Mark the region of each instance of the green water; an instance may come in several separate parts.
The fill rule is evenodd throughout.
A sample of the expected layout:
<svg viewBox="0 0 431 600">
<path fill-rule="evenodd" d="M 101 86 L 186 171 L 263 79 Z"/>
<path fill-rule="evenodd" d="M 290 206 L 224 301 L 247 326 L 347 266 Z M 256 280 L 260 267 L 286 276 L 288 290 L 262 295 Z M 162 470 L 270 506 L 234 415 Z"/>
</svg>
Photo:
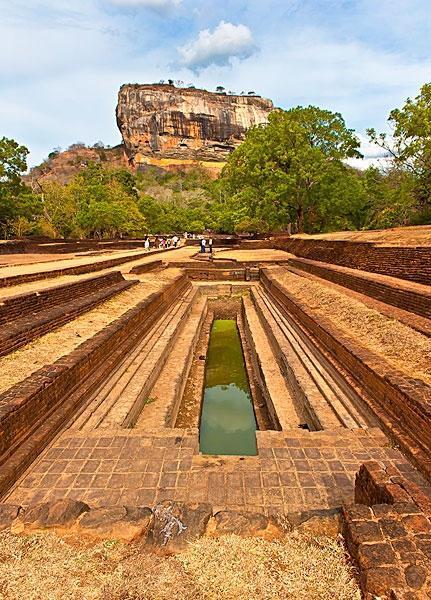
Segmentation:
<svg viewBox="0 0 431 600">
<path fill-rule="evenodd" d="M 205 387 L 200 428 L 200 451 L 205 454 L 240 455 L 256 455 L 256 424 L 237 324 L 235 320 L 214 320 L 212 327 L 210 337 L 205 376 Z"/>
</svg>

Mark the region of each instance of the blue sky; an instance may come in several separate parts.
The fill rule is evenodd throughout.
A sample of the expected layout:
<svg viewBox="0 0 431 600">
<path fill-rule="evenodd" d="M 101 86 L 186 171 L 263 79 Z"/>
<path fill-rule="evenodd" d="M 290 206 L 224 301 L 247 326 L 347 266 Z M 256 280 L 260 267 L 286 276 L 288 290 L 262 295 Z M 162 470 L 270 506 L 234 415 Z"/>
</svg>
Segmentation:
<svg viewBox="0 0 431 600">
<path fill-rule="evenodd" d="M 210 89 L 220 85 L 237 92 L 253 90 L 271 99 L 280 107 L 314 104 L 342 113 L 347 123 L 363 137 L 367 126 L 385 130 L 388 112 L 419 92 L 420 85 L 431 80 L 431 0 L 138 0 L 0 0 L 0 134 L 15 138 L 30 149 L 30 164 L 38 164 L 55 146 L 66 147 L 77 140 L 90 144 L 100 140 L 112 145 L 121 142 L 114 115 L 118 89 L 122 83 L 146 83 L 172 78 Z M 371 160 L 376 153 L 365 141 L 363 150 Z"/>
</svg>

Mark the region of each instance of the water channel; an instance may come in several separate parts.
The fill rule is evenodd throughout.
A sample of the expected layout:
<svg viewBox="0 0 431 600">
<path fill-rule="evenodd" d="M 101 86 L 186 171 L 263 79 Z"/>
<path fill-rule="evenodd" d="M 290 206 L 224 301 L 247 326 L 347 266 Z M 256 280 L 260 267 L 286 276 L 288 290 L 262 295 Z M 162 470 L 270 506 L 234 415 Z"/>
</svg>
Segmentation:
<svg viewBox="0 0 431 600">
<path fill-rule="evenodd" d="M 200 451 L 205 454 L 228 455 L 257 455 L 256 438 L 256 423 L 244 360 L 238 328 L 235 320 L 215 319 L 212 325 L 209 344 L 205 376 L 205 384 L 200 429 Z"/>
</svg>

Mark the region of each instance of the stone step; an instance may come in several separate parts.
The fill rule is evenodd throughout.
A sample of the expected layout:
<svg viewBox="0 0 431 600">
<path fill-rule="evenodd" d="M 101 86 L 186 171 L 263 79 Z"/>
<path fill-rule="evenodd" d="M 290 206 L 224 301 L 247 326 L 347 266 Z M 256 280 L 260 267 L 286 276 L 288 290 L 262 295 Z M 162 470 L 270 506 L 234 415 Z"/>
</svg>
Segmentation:
<svg viewBox="0 0 431 600">
<path fill-rule="evenodd" d="M 284 430 L 298 427 L 305 419 L 304 413 L 287 385 L 273 352 L 270 342 L 254 305 L 248 297 L 243 297 L 243 313 L 247 342 L 250 348 L 254 367 L 261 391 L 266 403 L 274 428 Z"/>
<path fill-rule="evenodd" d="M 174 425 L 193 359 L 194 352 L 201 328 L 207 313 L 207 298 L 203 296 L 197 299 L 192 308 L 182 331 L 179 335 L 157 380 L 149 395 L 154 401 L 140 408 L 135 420 L 128 420 L 128 426 L 136 422 L 135 428 L 147 431 L 159 427 L 169 427 Z"/>
<path fill-rule="evenodd" d="M 356 407 L 361 403 L 355 392 L 341 377 L 336 375 L 336 371 L 319 351 L 310 344 L 310 340 L 283 314 L 272 300 L 260 288 L 252 291 L 253 300 L 262 320 L 266 323 L 273 346 L 278 352 L 279 359 L 284 373 L 294 392 L 299 395 L 308 411 L 311 423 L 317 429 L 335 429 L 339 427 L 355 428 L 368 426 L 369 422 Z"/>
<path fill-rule="evenodd" d="M 166 349 L 170 342 L 178 334 L 183 322 L 184 317 L 190 309 L 191 302 L 196 295 L 196 291 L 187 290 L 160 318 L 133 351 L 124 360 L 98 390 L 96 391 L 86 409 L 74 423 L 73 428 L 89 431 L 96 428 L 106 428 L 122 426 L 130 410 L 138 398 L 145 399 L 166 359 Z"/>
</svg>

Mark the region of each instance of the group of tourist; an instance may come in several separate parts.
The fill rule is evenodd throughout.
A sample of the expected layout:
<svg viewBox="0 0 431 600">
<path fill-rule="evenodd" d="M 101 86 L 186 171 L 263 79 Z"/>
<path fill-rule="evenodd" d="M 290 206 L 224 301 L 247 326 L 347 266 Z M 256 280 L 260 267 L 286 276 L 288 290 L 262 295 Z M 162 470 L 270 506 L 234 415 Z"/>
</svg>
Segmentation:
<svg viewBox="0 0 431 600">
<path fill-rule="evenodd" d="M 161 237 L 158 241 L 157 238 L 154 242 L 154 247 L 158 247 L 160 249 L 165 249 L 173 247 L 173 248 L 177 248 L 180 240 L 178 236 L 175 235 L 171 237 Z M 151 239 L 147 236 L 144 242 L 144 246 L 145 250 L 150 251 L 151 247 Z"/>
<path fill-rule="evenodd" d="M 151 247 L 160 249 L 177 248 L 180 244 L 180 239 L 176 234 L 171 237 L 166 237 L 154 238 L 154 244 L 148 235 L 144 241 L 144 246 L 145 250 L 150 251 Z M 202 235 L 194 234 L 190 234 L 187 232 L 183 233 L 184 240 L 191 239 L 198 239 L 199 241 L 201 253 L 206 253 L 207 249 L 210 254 L 212 254 L 213 242 L 212 236 L 207 239 Z"/>
</svg>

